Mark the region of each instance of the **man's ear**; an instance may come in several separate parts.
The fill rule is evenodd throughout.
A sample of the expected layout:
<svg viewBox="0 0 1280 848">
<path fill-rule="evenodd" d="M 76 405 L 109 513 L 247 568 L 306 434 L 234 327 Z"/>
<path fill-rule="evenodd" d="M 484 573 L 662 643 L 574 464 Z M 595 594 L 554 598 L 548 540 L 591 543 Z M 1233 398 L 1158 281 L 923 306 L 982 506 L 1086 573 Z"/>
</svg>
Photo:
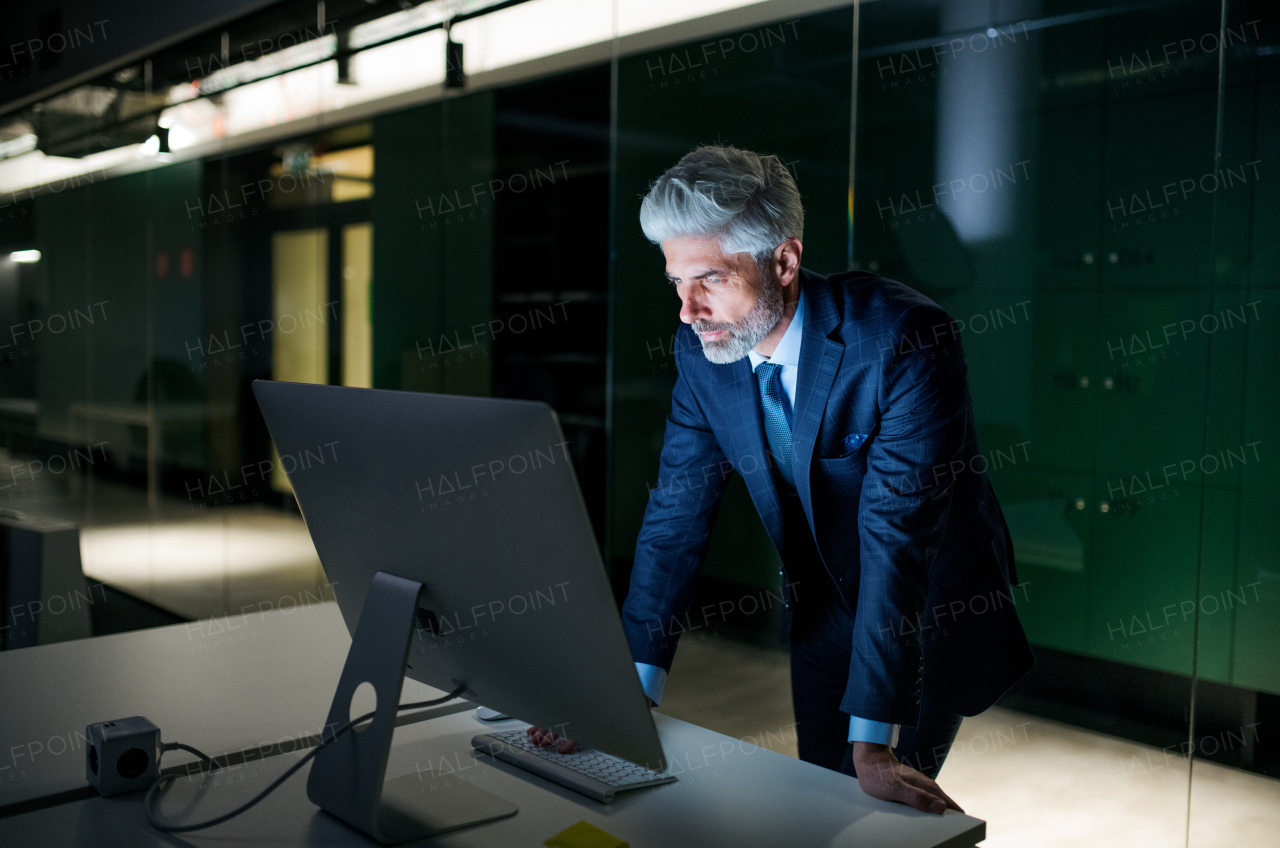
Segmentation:
<svg viewBox="0 0 1280 848">
<path fill-rule="evenodd" d="M 802 249 L 802 242 L 796 238 L 789 238 L 775 247 L 773 257 L 773 269 L 774 275 L 781 285 L 785 286 L 798 278 Z"/>
</svg>

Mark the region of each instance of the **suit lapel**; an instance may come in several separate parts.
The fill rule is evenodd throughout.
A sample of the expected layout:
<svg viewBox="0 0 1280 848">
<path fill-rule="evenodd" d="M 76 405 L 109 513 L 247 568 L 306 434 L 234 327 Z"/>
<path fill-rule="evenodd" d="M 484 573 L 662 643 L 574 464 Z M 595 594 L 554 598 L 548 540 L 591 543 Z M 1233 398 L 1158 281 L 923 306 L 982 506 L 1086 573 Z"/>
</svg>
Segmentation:
<svg viewBox="0 0 1280 848">
<path fill-rule="evenodd" d="M 827 337 L 839 324 L 840 319 L 826 278 L 801 268 L 801 282 L 806 299 L 806 311 L 802 337 L 793 423 L 793 469 L 798 492 L 812 526 L 812 512 L 810 500 L 810 468 L 818 431 L 832 386 L 844 352 L 844 343 Z"/>
</svg>

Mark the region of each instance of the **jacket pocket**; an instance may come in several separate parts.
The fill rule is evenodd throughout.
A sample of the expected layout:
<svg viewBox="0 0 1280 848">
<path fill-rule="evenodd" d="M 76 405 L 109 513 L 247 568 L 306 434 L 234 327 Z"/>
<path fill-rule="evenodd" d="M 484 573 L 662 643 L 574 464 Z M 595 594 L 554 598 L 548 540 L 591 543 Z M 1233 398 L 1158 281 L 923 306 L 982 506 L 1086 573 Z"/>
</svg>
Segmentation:
<svg viewBox="0 0 1280 848">
<path fill-rule="evenodd" d="M 867 434 L 852 433 L 844 437 L 838 448 L 839 452 L 829 456 L 820 457 L 821 461 L 828 462 L 848 459 L 856 455 L 863 450 L 867 443 Z"/>
<path fill-rule="evenodd" d="M 850 433 L 843 438 L 842 443 L 843 452 L 839 457 L 845 457 L 850 456 L 860 450 L 867 440 L 869 434 L 861 433 Z"/>
</svg>

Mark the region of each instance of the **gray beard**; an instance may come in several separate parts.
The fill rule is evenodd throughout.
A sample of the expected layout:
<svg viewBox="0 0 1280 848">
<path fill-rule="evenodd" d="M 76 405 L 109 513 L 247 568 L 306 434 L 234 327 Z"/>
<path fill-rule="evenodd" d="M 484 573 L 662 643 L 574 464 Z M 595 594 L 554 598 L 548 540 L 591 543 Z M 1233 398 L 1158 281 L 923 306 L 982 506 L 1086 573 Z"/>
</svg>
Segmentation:
<svg viewBox="0 0 1280 848">
<path fill-rule="evenodd" d="M 704 354 L 709 361 L 716 364 L 727 364 L 735 362 L 744 357 L 775 327 L 783 315 L 784 303 L 781 289 L 771 278 L 766 280 L 760 296 L 747 315 L 739 322 L 729 323 L 694 322 L 691 326 L 697 333 L 727 331 L 729 338 L 720 340 L 707 341 L 699 335 Z"/>
</svg>

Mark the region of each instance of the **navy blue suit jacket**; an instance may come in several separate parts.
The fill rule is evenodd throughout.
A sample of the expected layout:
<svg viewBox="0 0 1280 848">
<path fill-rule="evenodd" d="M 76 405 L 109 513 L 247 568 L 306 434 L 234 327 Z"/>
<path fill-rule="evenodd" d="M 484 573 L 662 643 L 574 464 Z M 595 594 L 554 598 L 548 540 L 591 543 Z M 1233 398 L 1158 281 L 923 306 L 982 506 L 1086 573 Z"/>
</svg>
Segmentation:
<svg viewBox="0 0 1280 848">
<path fill-rule="evenodd" d="M 823 564 L 854 615 L 852 654 L 842 711 L 870 720 L 916 725 L 922 677 L 958 713 L 972 716 L 987 708 L 1035 663 L 1017 615 L 1012 541 L 979 452 L 961 345 L 951 317 L 933 301 L 903 284 L 864 271 L 822 276 L 801 268 L 799 280 L 807 300 L 793 419 L 793 471 L 799 498 Z M 674 348 L 678 373 L 661 453 L 658 487 L 651 489 L 622 618 L 634 659 L 669 670 L 697 571 L 703 562 L 721 496 L 731 474 L 739 473 L 784 563 L 788 561 L 778 483 L 767 447 L 758 385 L 747 357 L 723 366 L 708 361 L 692 328 L 681 324 Z"/>
</svg>

